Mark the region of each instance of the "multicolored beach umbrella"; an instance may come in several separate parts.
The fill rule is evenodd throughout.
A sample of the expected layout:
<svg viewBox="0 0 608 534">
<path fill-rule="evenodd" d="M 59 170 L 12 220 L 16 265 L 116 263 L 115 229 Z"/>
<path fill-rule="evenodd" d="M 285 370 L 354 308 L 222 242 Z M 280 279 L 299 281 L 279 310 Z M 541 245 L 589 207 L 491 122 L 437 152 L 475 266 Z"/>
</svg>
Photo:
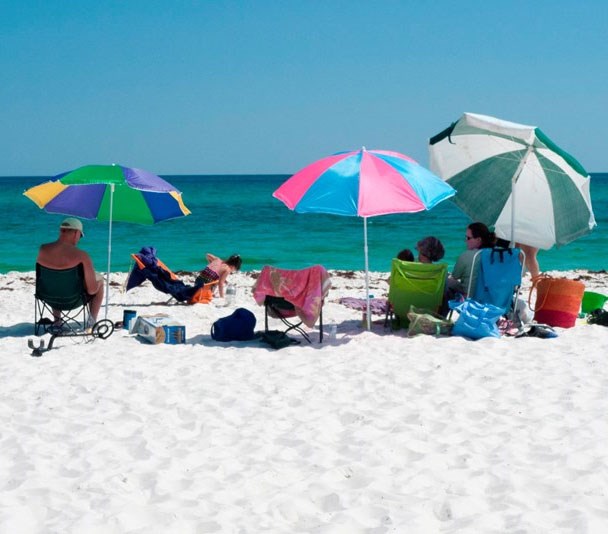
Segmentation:
<svg viewBox="0 0 608 534">
<path fill-rule="evenodd" d="M 120 165 L 87 165 L 59 175 L 52 180 L 28 189 L 23 194 L 48 213 L 56 213 L 109 222 L 108 257 L 108 267 L 106 281 L 106 318 L 109 292 L 109 277 L 111 262 L 112 221 L 117 221 L 144 224 L 151 224 L 165 220 L 190 215 L 190 210 L 182 203 L 181 192 L 160 177 L 141 169 L 124 167 Z"/>
<path fill-rule="evenodd" d="M 364 217 L 364 246 L 368 328 L 370 327 L 369 279 L 367 232 L 367 217 L 389 214 L 418 212 L 431 209 L 440 202 L 454 195 L 455 189 L 407 156 L 396 152 L 363 149 L 356 151 L 344 152 L 329 156 L 307 166 L 295 174 L 280 186 L 272 195 L 297 213 L 321 213 Z"/>
<path fill-rule="evenodd" d="M 479 114 L 466 113 L 446 129 L 430 139 L 430 168 L 459 191 L 453 201 L 472 219 L 494 227 L 497 236 L 511 241 L 545 249 L 566 244 L 591 231 L 596 224 L 591 205 L 589 175 L 577 160 L 554 143 L 537 127 L 519 124 Z"/>
</svg>

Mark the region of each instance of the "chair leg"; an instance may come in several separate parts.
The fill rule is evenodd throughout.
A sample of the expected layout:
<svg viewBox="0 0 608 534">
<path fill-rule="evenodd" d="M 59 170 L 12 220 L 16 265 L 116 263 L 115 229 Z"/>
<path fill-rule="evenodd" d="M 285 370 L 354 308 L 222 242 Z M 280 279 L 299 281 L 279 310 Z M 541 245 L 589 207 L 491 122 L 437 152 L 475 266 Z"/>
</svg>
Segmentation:
<svg viewBox="0 0 608 534">
<path fill-rule="evenodd" d="M 387 303 L 386 313 L 385 314 L 384 327 L 386 330 L 389 326 L 390 322 L 392 322 L 393 316 L 393 311 L 392 307 L 390 303 Z"/>
<path fill-rule="evenodd" d="M 35 299 L 35 314 L 34 331 L 34 335 L 39 335 L 39 330 L 41 325 L 39 323 L 39 312 L 38 307 L 39 309 L 39 303 L 38 299 Z"/>
<path fill-rule="evenodd" d="M 319 343 L 322 343 L 323 339 L 323 306 L 321 305 L 320 313 L 319 318 Z"/>
<path fill-rule="evenodd" d="M 299 332 L 309 343 L 312 343 L 310 337 L 301 327 L 302 321 L 296 324 L 289 322 L 286 318 L 282 316 L 281 310 L 270 303 L 266 303 L 265 306 L 265 328 L 268 332 L 268 310 L 270 309 L 275 317 L 279 319 L 287 328 L 284 332 L 286 335 L 289 331 L 294 330 Z"/>
<path fill-rule="evenodd" d="M 291 330 L 295 330 L 299 332 L 309 343 L 312 343 L 310 337 L 307 332 L 306 332 L 300 327 L 301 323 L 295 324 L 291 323 L 283 318 L 280 318 L 283 323 L 289 327 L 285 330 L 285 334 Z"/>
</svg>

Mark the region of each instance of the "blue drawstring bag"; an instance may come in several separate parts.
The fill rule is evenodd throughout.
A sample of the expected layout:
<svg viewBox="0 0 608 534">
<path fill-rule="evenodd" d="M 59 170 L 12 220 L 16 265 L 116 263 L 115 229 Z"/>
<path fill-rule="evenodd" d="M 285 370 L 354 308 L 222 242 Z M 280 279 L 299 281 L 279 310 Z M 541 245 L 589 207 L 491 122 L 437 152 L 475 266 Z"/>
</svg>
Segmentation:
<svg viewBox="0 0 608 534">
<path fill-rule="evenodd" d="M 500 333 L 498 329 L 497 322 L 501 316 L 505 313 L 505 309 L 489 304 L 482 304 L 472 299 L 468 298 L 463 301 L 455 300 L 448 301 L 449 308 L 456 311 L 460 314 L 452 329 L 452 335 L 456 335 L 473 339 L 480 339 L 486 337 L 500 337 Z"/>
<path fill-rule="evenodd" d="M 237 308 L 231 315 L 221 318 L 214 322 L 211 328 L 211 336 L 214 340 L 223 342 L 236 341 L 245 341 L 255 338 L 254 330 L 256 323 L 256 318 L 252 312 L 244 308 Z"/>
</svg>

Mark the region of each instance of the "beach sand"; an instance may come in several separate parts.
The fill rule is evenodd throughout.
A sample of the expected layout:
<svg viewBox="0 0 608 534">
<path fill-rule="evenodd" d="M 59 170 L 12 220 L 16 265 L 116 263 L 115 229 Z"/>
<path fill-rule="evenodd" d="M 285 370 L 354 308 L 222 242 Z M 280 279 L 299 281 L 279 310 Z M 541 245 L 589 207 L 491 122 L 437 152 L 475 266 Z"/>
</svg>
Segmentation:
<svg viewBox="0 0 608 534">
<path fill-rule="evenodd" d="M 608 328 L 582 322 L 572 329 L 558 329 L 558 339 L 520 338 L 483 339 L 475 342 L 460 338 L 408 337 L 404 331 L 393 333 L 376 324 L 370 332 L 361 329 L 361 313 L 336 303 L 340 296 L 363 296 L 363 273 L 334 272 L 324 312 L 325 322 L 338 325 L 336 339 L 273 350 L 258 341 L 221 344 L 210 339 L 210 324 L 239 305 L 256 313 L 258 330 L 263 328 L 263 310 L 251 298 L 252 274 L 240 272 L 232 277 L 238 288 L 235 305 L 228 309 L 221 298 L 208 305 L 165 305 L 166 297 L 147 284 L 126 294 L 119 292 L 126 274 L 113 274 L 109 319 L 120 320 L 126 307 L 142 315 L 163 312 L 186 324 L 186 345 L 149 345 L 119 329 L 109 339 L 90 342 L 61 339 L 39 359 L 30 356 L 27 340 L 33 338 L 33 272 L 1 274 L 0 379 L 0 532 L 15 533 L 349 533 L 608 533 Z M 583 277 L 589 290 L 608 292 L 606 273 L 568 272 L 567 277 Z M 372 273 L 372 291 L 377 297 L 387 293 L 386 273 Z"/>
</svg>

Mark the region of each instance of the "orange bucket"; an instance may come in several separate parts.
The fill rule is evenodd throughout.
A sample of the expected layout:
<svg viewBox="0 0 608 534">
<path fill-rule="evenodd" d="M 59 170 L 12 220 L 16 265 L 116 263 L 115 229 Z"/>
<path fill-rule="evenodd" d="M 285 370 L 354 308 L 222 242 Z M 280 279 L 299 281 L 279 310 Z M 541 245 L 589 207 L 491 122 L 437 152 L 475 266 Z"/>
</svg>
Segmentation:
<svg viewBox="0 0 608 534">
<path fill-rule="evenodd" d="M 536 289 L 536 302 L 534 308 L 534 320 L 548 325 L 568 328 L 574 326 L 580 309 L 585 287 L 583 282 L 562 278 L 555 278 L 544 275 L 534 279 L 530 294 L 530 298 Z"/>
</svg>

